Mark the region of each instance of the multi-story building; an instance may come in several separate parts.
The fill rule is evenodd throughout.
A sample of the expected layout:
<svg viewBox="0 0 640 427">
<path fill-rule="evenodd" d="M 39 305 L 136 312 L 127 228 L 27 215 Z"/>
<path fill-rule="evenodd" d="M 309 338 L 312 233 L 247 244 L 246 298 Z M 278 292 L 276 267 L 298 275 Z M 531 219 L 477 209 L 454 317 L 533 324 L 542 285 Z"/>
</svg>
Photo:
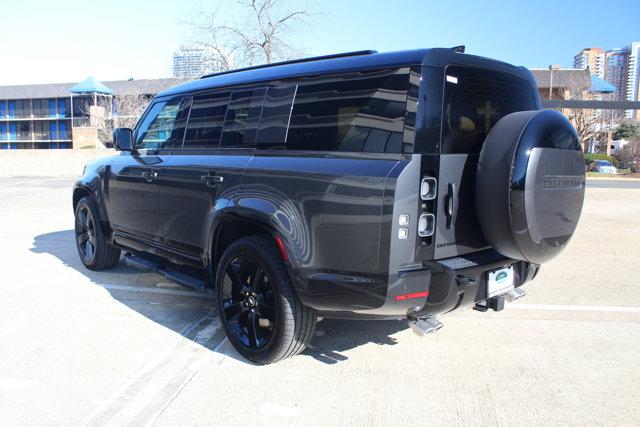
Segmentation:
<svg viewBox="0 0 640 427">
<path fill-rule="evenodd" d="M 626 83 L 627 53 L 622 48 L 615 48 L 606 52 L 605 80 L 607 81 L 617 88 L 617 91 L 614 96 L 614 100 L 622 100 L 626 99 L 625 95 Z"/>
<path fill-rule="evenodd" d="M 617 88 L 616 93 L 611 97 L 614 100 L 640 101 L 640 42 L 633 42 L 624 47 L 611 49 L 605 52 L 600 48 L 596 47 L 586 48 L 582 50 L 574 56 L 574 68 L 589 68 L 592 74 L 602 78 Z M 640 119 L 640 111 L 627 110 L 623 113 L 626 118 L 631 118 Z"/>
<path fill-rule="evenodd" d="M 639 59 L 640 51 L 640 42 L 634 42 L 624 48 L 624 49 L 627 54 L 625 80 L 626 85 L 625 90 L 625 99 L 628 101 L 636 101 L 640 100 L 640 92 L 639 88 L 640 80 L 640 57 Z M 629 118 L 633 117 L 634 110 L 627 110 L 625 115 Z M 636 114 L 636 119 L 638 118 Z"/>
<path fill-rule="evenodd" d="M 204 49 L 198 48 L 186 47 L 182 46 L 179 51 L 174 52 L 173 59 L 173 76 L 179 78 L 194 78 L 199 77 L 205 73 L 206 64 L 205 59 L 205 53 Z"/>
<path fill-rule="evenodd" d="M 0 149 L 49 148 L 72 148 L 74 144 L 74 133 L 81 134 L 86 128 L 92 126 L 89 122 L 91 106 L 96 105 L 98 98 L 107 99 L 112 107 L 108 113 L 118 112 L 118 100 L 127 95 L 142 95 L 150 98 L 159 92 L 184 80 L 171 78 L 167 79 L 113 81 L 102 83 L 90 78 L 78 84 L 70 83 L 0 86 Z"/>
<path fill-rule="evenodd" d="M 603 78 L 605 74 L 605 62 L 606 54 L 601 48 L 595 47 L 583 48 L 578 54 L 577 53 L 574 57 L 573 67 L 577 69 L 582 69 L 589 68 L 591 74 Z"/>
</svg>

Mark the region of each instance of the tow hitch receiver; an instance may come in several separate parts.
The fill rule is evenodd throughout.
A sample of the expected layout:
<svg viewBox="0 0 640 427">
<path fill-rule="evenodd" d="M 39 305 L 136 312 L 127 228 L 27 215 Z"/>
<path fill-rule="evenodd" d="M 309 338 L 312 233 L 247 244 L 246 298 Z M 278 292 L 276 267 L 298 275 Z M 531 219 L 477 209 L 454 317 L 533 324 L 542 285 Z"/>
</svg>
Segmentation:
<svg viewBox="0 0 640 427">
<path fill-rule="evenodd" d="M 505 295 L 495 296 L 484 301 L 479 302 L 474 306 L 474 310 L 485 312 L 489 309 L 491 309 L 497 312 L 504 309 L 505 299 Z"/>
<path fill-rule="evenodd" d="M 486 300 L 478 302 L 474 307 L 474 310 L 485 312 L 489 309 L 496 311 L 500 311 L 504 309 L 505 299 L 510 302 L 520 299 L 526 295 L 526 291 L 518 287 L 513 289 L 505 294 L 490 298 Z"/>
<path fill-rule="evenodd" d="M 419 336 L 424 336 L 428 334 L 436 331 L 443 327 L 443 324 L 434 318 L 409 318 L 408 323 L 412 330 Z"/>
</svg>

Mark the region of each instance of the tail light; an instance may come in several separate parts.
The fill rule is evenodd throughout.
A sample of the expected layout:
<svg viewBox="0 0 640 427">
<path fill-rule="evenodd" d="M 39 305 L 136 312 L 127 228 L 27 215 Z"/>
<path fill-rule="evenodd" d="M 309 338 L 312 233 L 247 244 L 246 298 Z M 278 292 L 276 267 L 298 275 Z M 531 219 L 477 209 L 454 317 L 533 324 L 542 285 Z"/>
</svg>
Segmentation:
<svg viewBox="0 0 640 427">
<path fill-rule="evenodd" d="M 428 237 L 433 235 L 435 227 L 435 216 L 430 213 L 426 213 L 419 216 L 418 227 L 418 232 L 419 236 L 424 237 Z"/>
<path fill-rule="evenodd" d="M 431 200 L 435 199 L 437 191 L 437 182 L 436 178 L 430 177 L 426 177 L 422 179 L 420 187 L 420 195 L 422 200 Z"/>
</svg>

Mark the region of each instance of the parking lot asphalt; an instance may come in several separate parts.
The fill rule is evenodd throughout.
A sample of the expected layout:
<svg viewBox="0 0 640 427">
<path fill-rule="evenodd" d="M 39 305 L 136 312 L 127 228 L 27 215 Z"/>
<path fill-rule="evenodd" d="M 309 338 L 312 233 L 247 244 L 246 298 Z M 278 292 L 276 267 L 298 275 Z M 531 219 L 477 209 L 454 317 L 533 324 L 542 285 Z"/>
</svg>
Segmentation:
<svg viewBox="0 0 640 427">
<path fill-rule="evenodd" d="M 640 189 L 588 187 L 581 224 L 565 253 L 543 267 L 535 282 L 526 285 L 527 296 L 498 313 L 466 310 L 443 317 L 444 329 L 420 339 L 401 321 L 370 322 L 321 320 L 311 346 L 303 354 L 269 366 L 257 366 L 242 360 L 223 336 L 211 295 L 193 292 L 152 274 L 139 272 L 123 264 L 108 272 L 90 272 L 81 266 L 74 245 L 70 179 L 0 179 L 0 423 L 4 425 L 78 424 L 91 425 L 210 425 L 404 425 L 408 424 L 459 425 L 555 425 L 559 424 L 640 425 Z"/>
</svg>

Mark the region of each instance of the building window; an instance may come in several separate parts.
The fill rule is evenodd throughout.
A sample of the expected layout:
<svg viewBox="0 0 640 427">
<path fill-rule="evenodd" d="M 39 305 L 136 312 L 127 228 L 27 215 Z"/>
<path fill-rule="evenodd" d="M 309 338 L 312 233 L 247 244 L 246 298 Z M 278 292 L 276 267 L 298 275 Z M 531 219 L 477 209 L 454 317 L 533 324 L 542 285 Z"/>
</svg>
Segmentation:
<svg viewBox="0 0 640 427">
<path fill-rule="evenodd" d="M 311 78 L 299 82 L 293 106 L 286 144 L 287 150 L 341 151 L 348 152 L 400 152 L 406 105 L 406 99 L 409 76 L 409 68 L 404 69 L 393 69 Z"/>
<path fill-rule="evenodd" d="M 6 101 L 2 100 L 0 100 L 0 118 L 4 118 L 7 116 L 7 112 Z"/>
<path fill-rule="evenodd" d="M 56 117 L 56 104 L 54 99 L 50 99 L 49 102 L 49 117 L 54 118 Z"/>
<path fill-rule="evenodd" d="M 9 139 L 8 132 L 8 127 L 6 123 L 0 123 L 0 141 L 6 141 Z"/>
<path fill-rule="evenodd" d="M 60 121 L 58 125 L 58 131 L 59 139 L 64 140 L 68 139 L 67 130 L 67 123 L 63 121 Z"/>
<path fill-rule="evenodd" d="M 10 123 L 9 126 L 9 140 L 12 141 L 16 141 L 17 139 L 17 128 L 16 123 Z"/>
<path fill-rule="evenodd" d="M 48 116 L 48 100 L 44 99 L 36 99 L 34 100 L 33 101 L 33 111 L 34 117 L 39 118 L 49 117 Z"/>
<path fill-rule="evenodd" d="M 58 139 L 58 134 L 57 129 L 56 122 L 52 121 L 50 122 L 49 123 L 49 135 L 51 140 L 55 140 Z"/>
<path fill-rule="evenodd" d="M 15 118 L 16 116 L 16 106 L 15 101 L 8 101 L 8 117 L 11 118 Z"/>
<path fill-rule="evenodd" d="M 34 139 L 37 141 L 42 141 L 49 140 L 50 138 L 48 132 L 48 122 L 40 121 L 35 121 L 34 124 Z"/>
<path fill-rule="evenodd" d="M 66 117 L 66 100 L 64 99 L 58 99 L 58 116 L 61 117 Z"/>
<path fill-rule="evenodd" d="M 17 139 L 21 141 L 30 141 L 31 139 L 31 135 L 30 122 L 28 121 L 22 121 L 18 123 L 17 124 Z"/>
</svg>

